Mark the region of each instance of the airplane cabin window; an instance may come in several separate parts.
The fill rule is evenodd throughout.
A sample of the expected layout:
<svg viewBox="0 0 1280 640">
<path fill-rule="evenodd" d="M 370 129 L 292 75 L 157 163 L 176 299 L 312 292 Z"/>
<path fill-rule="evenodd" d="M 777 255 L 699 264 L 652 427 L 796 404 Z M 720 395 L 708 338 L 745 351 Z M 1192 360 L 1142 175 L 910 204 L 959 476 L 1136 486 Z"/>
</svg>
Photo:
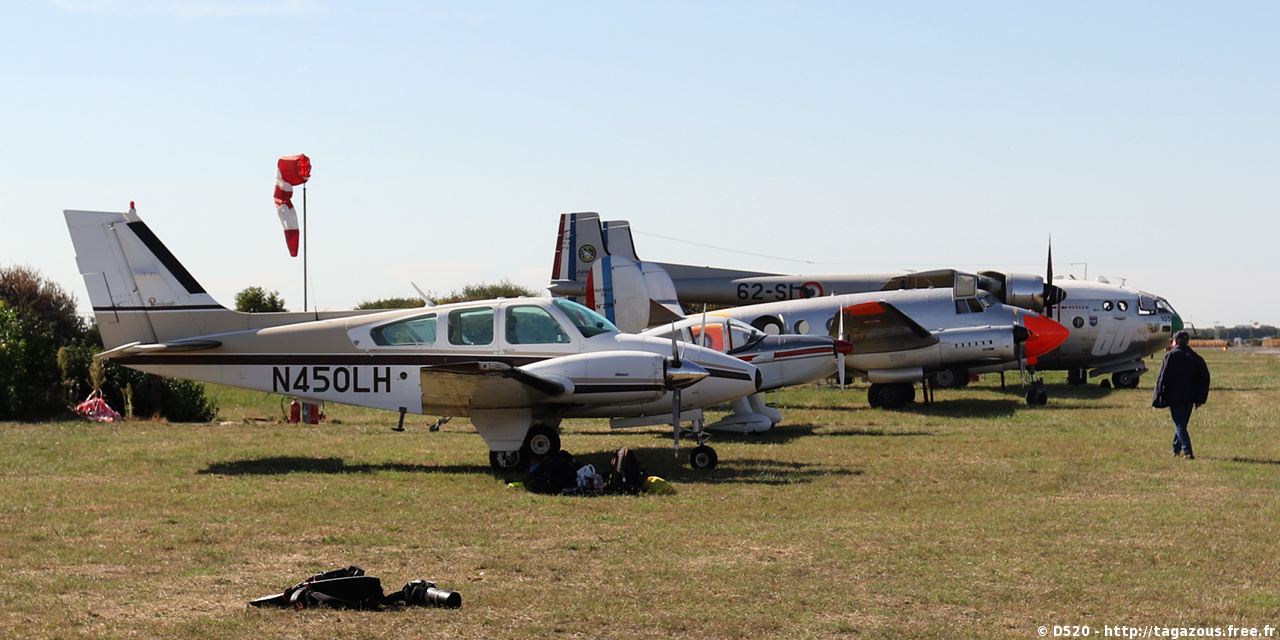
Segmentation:
<svg viewBox="0 0 1280 640">
<path fill-rule="evenodd" d="M 1127 301 L 1117 301 L 1117 306 L 1120 311 L 1127 311 L 1129 304 Z"/>
<path fill-rule="evenodd" d="M 494 310 L 489 307 L 478 308 L 453 311 L 449 313 L 448 322 L 448 337 L 450 344 L 462 346 L 492 344 L 494 335 Z"/>
<path fill-rule="evenodd" d="M 370 333 L 376 345 L 384 346 L 430 345 L 434 343 L 436 336 L 437 318 L 436 313 L 395 322 L 372 329 Z"/>
<path fill-rule="evenodd" d="M 1102 303 L 1102 309 L 1105 311 L 1110 311 L 1113 309 L 1113 305 L 1112 301 L 1107 300 Z"/>
<path fill-rule="evenodd" d="M 505 314 L 505 339 L 510 344 L 563 344 L 571 342 L 569 336 L 557 321 L 543 308 L 533 305 L 509 306 Z"/>
</svg>

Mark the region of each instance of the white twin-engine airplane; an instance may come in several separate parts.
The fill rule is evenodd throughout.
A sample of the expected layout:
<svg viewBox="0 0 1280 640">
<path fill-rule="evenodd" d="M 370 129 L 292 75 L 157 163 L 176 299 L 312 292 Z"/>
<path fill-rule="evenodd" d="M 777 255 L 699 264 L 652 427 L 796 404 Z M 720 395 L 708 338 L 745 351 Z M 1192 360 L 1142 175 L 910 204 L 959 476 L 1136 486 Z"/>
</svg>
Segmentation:
<svg viewBox="0 0 1280 640">
<path fill-rule="evenodd" d="M 894 408 L 914 400 L 914 384 L 927 377 L 968 381 L 970 374 L 1033 367 L 1039 357 L 1060 345 L 1069 336 L 1066 327 L 1033 311 L 1001 303 L 976 286 L 976 277 L 969 278 L 967 287 L 903 290 L 792 299 L 712 311 L 709 316 L 738 319 L 771 334 L 832 335 L 852 343 L 853 351 L 843 357 L 847 372 L 872 382 L 867 396 L 872 407 Z M 637 331 L 664 324 L 680 313 L 675 286 L 662 266 L 637 259 L 627 222 L 601 223 L 596 213 L 574 213 L 562 214 L 550 289 L 554 295 L 575 297 L 614 320 L 624 330 Z M 1047 398 L 1043 384 L 1036 384 L 1027 394 L 1029 404 L 1043 404 Z"/>
<path fill-rule="evenodd" d="M 240 313 L 223 307 L 208 294 L 131 208 L 128 213 L 64 211 L 79 263 L 106 349 L 100 356 L 149 373 L 276 393 L 316 402 L 328 401 L 400 412 L 402 424 L 405 413 L 467 416 L 490 449 L 490 464 L 497 470 L 515 469 L 534 455 L 547 455 L 560 449 L 557 429 L 562 418 L 607 417 L 617 426 L 630 426 L 626 420 L 672 422 L 678 437 L 681 420 L 693 420 L 700 444 L 690 457 L 695 466 L 713 466 L 716 460 L 700 430 L 702 408 L 756 393 L 763 381 L 755 365 L 715 350 L 654 337 L 625 334 L 598 313 L 567 300 L 547 298 L 502 299 L 379 312 Z"/>
</svg>

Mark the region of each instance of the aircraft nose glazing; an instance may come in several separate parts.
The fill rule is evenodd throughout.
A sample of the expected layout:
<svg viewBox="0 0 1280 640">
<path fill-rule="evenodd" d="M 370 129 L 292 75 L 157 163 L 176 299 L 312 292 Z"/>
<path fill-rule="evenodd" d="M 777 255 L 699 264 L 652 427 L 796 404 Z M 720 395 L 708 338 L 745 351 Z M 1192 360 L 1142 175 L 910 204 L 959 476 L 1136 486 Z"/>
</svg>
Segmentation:
<svg viewBox="0 0 1280 640">
<path fill-rule="evenodd" d="M 1051 351 L 1063 343 L 1069 335 L 1068 329 L 1056 321 L 1039 314 L 1026 314 L 1023 319 L 1023 324 L 1030 333 L 1026 342 L 1027 358 L 1033 358 Z"/>
</svg>

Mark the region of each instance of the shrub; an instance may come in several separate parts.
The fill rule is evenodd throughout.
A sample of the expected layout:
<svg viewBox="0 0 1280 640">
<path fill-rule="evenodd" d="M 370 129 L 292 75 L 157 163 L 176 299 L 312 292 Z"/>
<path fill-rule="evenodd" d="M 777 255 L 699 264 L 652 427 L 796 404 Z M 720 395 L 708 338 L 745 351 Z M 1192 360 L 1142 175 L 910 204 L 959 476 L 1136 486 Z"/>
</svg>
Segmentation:
<svg viewBox="0 0 1280 640">
<path fill-rule="evenodd" d="M 251 286 L 237 293 L 235 297 L 236 311 L 252 313 L 282 312 L 287 311 L 283 299 L 279 297 L 279 293 L 275 291 L 268 293 L 261 287 Z"/>
</svg>

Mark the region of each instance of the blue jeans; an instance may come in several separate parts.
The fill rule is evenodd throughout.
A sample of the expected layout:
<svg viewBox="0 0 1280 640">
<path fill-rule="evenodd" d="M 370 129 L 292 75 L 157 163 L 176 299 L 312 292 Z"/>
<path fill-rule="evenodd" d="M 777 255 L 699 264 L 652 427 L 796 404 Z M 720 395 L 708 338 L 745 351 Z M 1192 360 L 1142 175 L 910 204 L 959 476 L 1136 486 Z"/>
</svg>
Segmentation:
<svg viewBox="0 0 1280 640">
<path fill-rule="evenodd" d="M 1170 405 L 1169 409 L 1175 428 L 1175 434 L 1172 443 L 1172 450 L 1174 454 L 1183 453 L 1187 455 L 1193 455 L 1191 442 L 1187 428 L 1194 406 L 1193 404 Z"/>
</svg>

